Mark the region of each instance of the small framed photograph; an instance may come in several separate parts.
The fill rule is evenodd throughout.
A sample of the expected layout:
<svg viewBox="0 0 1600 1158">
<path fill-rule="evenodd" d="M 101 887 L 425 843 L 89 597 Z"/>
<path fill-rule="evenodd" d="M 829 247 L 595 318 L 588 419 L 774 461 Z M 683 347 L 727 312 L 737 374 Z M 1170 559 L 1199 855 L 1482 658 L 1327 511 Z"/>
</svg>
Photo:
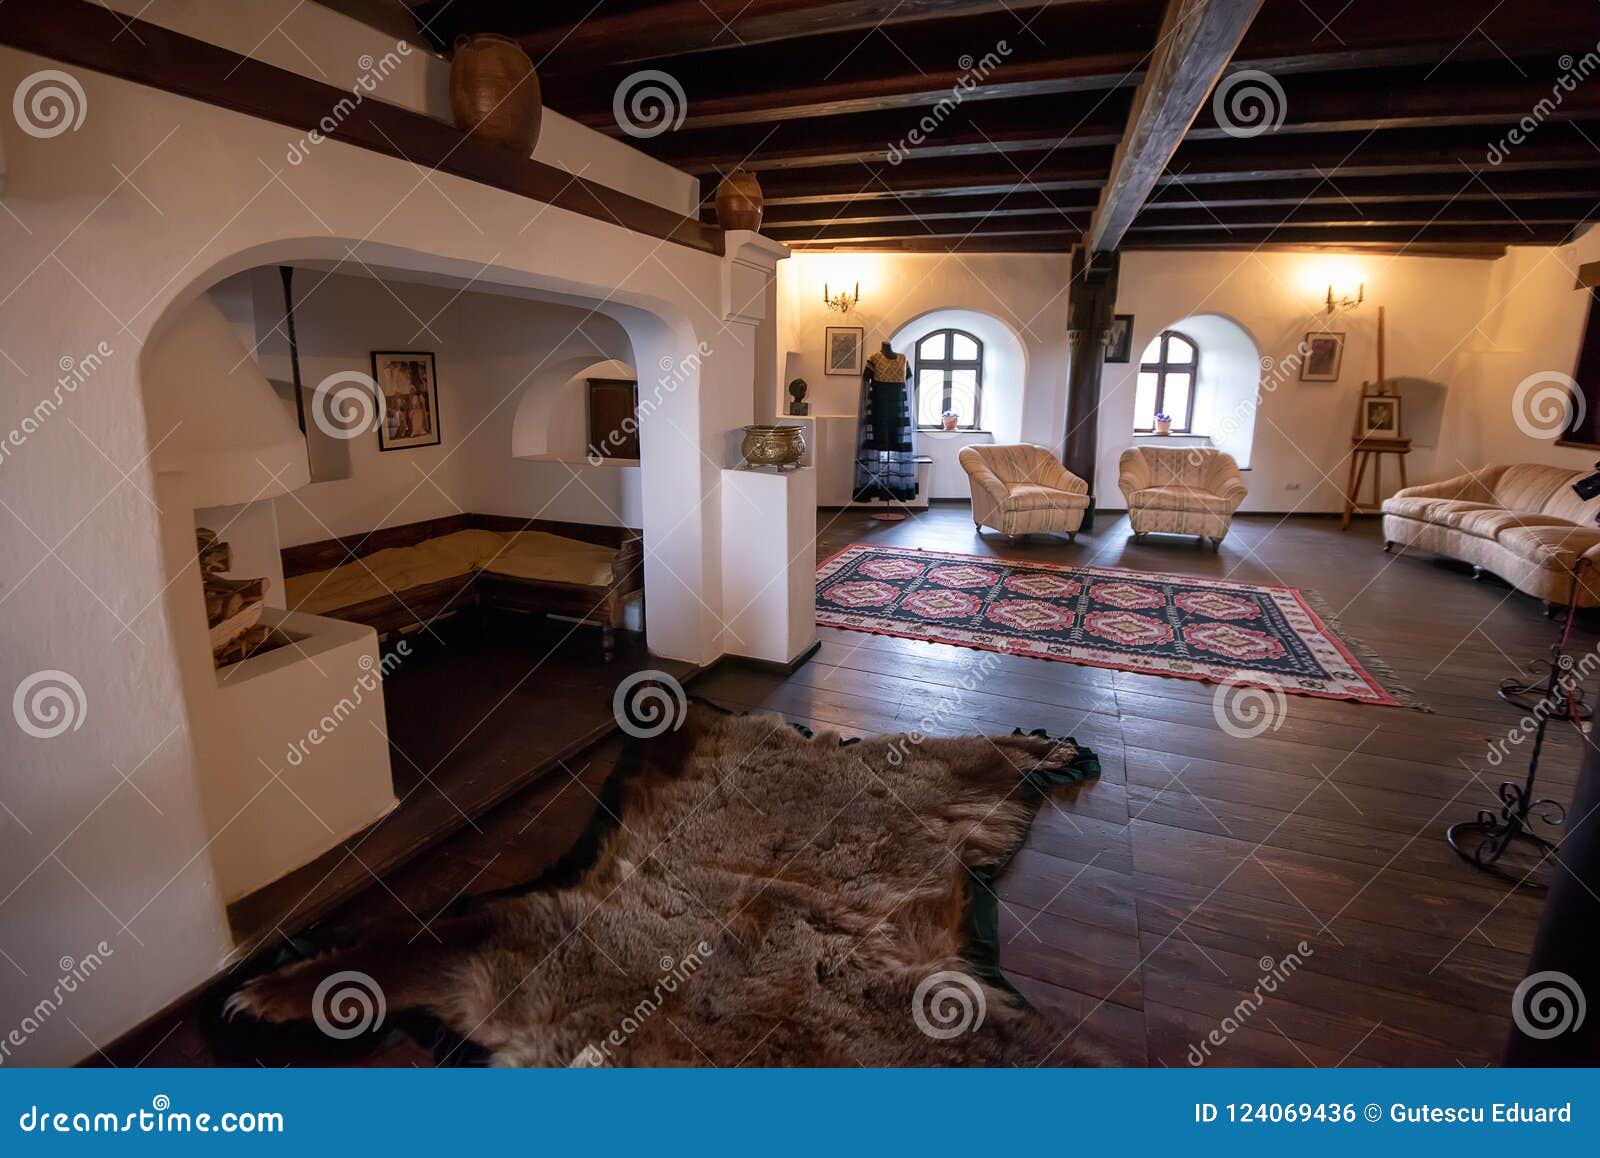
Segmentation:
<svg viewBox="0 0 1600 1158">
<path fill-rule="evenodd" d="M 1391 439 L 1400 438 L 1400 408 L 1401 400 L 1398 395 L 1362 395 L 1361 406 L 1360 438 Z"/>
<path fill-rule="evenodd" d="M 863 369 L 864 328 L 856 327 L 825 327 L 825 373 L 829 375 L 844 375 L 859 376 Z"/>
<path fill-rule="evenodd" d="M 383 411 L 378 433 L 380 451 L 386 451 L 440 445 L 441 438 L 434 353 L 429 352 L 372 351 L 372 376 L 382 394 Z"/>
<path fill-rule="evenodd" d="M 1131 350 L 1134 315 L 1116 314 L 1107 332 L 1104 361 L 1108 364 L 1127 363 L 1131 361 Z"/>
<path fill-rule="evenodd" d="M 1300 381 L 1335 382 L 1339 377 L 1346 334 L 1336 332 L 1308 332 L 1304 344 L 1305 352 L 1300 371 Z"/>
</svg>

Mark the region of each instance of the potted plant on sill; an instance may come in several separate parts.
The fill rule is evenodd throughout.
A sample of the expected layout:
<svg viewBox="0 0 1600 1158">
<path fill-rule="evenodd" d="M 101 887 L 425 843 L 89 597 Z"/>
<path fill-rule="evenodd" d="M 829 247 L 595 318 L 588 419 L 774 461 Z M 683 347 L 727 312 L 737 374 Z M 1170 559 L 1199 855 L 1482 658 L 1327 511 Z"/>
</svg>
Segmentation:
<svg viewBox="0 0 1600 1158">
<path fill-rule="evenodd" d="M 942 429 L 946 431 L 956 431 L 959 419 L 958 413 L 952 410 L 945 410 L 941 415 Z"/>
<path fill-rule="evenodd" d="M 1158 435 L 1170 435 L 1172 427 L 1172 419 L 1170 415 L 1158 413 L 1154 415 L 1154 432 Z"/>
</svg>

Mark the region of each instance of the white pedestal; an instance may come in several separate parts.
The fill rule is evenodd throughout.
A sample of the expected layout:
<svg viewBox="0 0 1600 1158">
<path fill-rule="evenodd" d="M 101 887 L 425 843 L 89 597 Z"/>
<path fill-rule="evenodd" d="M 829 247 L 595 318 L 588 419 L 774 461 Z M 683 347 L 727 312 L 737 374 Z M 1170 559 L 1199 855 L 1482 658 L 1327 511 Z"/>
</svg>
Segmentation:
<svg viewBox="0 0 1600 1158">
<path fill-rule="evenodd" d="M 816 470 L 808 468 L 782 472 L 762 469 L 727 469 L 722 472 L 722 562 L 725 627 L 724 651 L 731 654 L 786 666 L 800 657 L 816 642 L 815 585 Z"/>
<path fill-rule="evenodd" d="M 388 813 L 396 804 L 391 775 L 377 639 L 373 629 L 360 624 L 268 608 L 262 618 L 298 641 L 218 670 L 214 697 L 196 709 L 207 713 L 204 730 L 213 834 L 212 855 L 224 899 L 230 903 L 307 863 Z"/>
</svg>

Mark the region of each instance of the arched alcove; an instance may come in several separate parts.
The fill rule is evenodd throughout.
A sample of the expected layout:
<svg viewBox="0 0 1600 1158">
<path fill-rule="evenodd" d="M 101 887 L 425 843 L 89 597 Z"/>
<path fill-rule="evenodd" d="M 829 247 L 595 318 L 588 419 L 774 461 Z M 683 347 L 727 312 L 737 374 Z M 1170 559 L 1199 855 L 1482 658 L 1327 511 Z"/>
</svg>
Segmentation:
<svg viewBox="0 0 1600 1158">
<path fill-rule="evenodd" d="M 699 449 L 658 427 L 697 428 L 699 343 L 683 344 L 680 326 L 638 305 L 583 298 L 508 270 L 505 283 L 477 273 L 469 283 L 429 254 L 385 252 L 352 277 L 313 241 L 302 258 L 275 246 L 222 263 L 168 306 L 142 352 L 139 376 L 155 475 L 169 615 L 214 873 L 224 901 L 233 901 L 298 867 L 396 807 L 380 684 L 369 689 L 346 722 L 309 747 L 294 743 L 382 662 L 373 629 L 338 619 L 283 611 L 282 548 L 458 512 L 644 528 L 663 527 L 665 539 L 701 504 Z M 350 469 L 343 477 L 313 480 L 292 396 L 274 388 L 274 379 L 289 377 L 278 263 L 297 269 L 296 315 L 307 429 L 337 427 L 318 386 L 331 383 L 374 414 L 370 351 L 419 348 L 436 355 L 441 444 L 413 455 L 380 453 L 375 420 L 326 436 L 351 439 Z M 267 578 L 269 595 L 261 620 L 284 645 L 218 669 L 213 660 L 194 535 L 198 525 L 216 530 L 234 553 L 229 579 Z M 676 368 L 656 407 L 665 417 L 640 423 L 640 459 L 597 466 L 586 460 L 586 384 L 589 377 L 631 377 L 634 333 L 656 362 Z M 661 580 L 673 572 L 646 563 L 645 583 L 669 630 L 694 624 L 702 604 Z M 664 477 L 647 502 L 639 483 L 647 463 Z M 384 336 L 381 310 L 406 323 Z M 227 266 L 265 257 L 276 260 L 234 272 Z M 411 509 L 414 495 L 438 508 Z"/>
<path fill-rule="evenodd" d="M 562 359 L 559 363 L 541 369 L 531 377 L 518 396 L 511 432 L 511 453 L 514 458 L 529 460 L 545 459 L 575 463 L 584 462 L 589 458 L 587 419 L 587 389 L 590 378 L 637 379 L 635 368 L 620 357 L 600 360 L 579 357 Z"/>
<path fill-rule="evenodd" d="M 1146 352 L 1162 331 L 1174 331 L 1188 338 L 1198 349 L 1191 431 L 1195 437 L 1207 439 L 1217 448 L 1232 455 L 1242 469 L 1250 465 L 1258 409 L 1261 374 L 1260 349 L 1249 331 L 1235 320 L 1219 313 L 1189 315 L 1165 325 L 1134 353 L 1135 363 L 1142 364 Z"/>
</svg>

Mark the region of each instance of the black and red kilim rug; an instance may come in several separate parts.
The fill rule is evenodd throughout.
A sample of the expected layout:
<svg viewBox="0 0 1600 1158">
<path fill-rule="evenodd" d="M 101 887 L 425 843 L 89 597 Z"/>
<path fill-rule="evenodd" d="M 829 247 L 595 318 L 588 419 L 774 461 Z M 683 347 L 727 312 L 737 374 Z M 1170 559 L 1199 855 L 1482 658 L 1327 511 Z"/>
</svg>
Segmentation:
<svg viewBox="0 0 1600 1158">
<path fill-rule="evenodd" d="M 1288 693 L 1389 705 L 1421 706 L 1401 688 L 1386 689 L 1367 669 L 1384 665 L 1368 653 L 1365 667 L 1354 647 L 1339 638 L 1298 589 L 1114 568 L 1011 561 L 953 553 L 855 544 L 821 565 L 817 574 L 817 622 L 828 626 L 1148 674 L 1276 688 Z"/>
</svg>

